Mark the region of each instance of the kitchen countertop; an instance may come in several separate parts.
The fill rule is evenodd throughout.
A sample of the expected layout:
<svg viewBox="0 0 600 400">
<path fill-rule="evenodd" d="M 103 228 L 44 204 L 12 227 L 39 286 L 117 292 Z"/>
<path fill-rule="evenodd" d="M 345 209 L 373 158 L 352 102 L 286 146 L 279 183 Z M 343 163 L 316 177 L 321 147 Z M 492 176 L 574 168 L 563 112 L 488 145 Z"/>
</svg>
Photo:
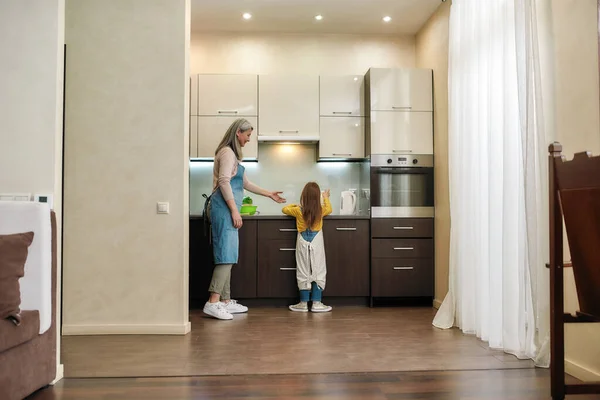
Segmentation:
<svg viewBox="0 0 600 400">
<path fill-rule="evenodd" d="M 271 215 L 264 214 L 264 215 L 259 214 L 259 215 L 246 216 L 242 216 L 243 219 L 248 220 L 283 220 L 292 219 L 294 218 L 283 214 Z M 334 215 L 332 214 L 325 217 L 324 220 L 331 219 L 346 219 L 355 220 L 370 219 L 370 215 L 340 215 L 338 214 Z M 190 219 L 201 219 L 203 215 L 197 214 L 190 215 Z"/>
</svg>

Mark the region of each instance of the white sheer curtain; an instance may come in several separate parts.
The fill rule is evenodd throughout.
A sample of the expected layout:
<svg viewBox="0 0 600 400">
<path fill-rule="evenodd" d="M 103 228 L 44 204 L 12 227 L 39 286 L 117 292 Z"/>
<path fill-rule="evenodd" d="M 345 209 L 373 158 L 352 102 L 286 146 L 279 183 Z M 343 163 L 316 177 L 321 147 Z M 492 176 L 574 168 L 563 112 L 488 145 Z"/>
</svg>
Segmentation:
<svg viewBox="0 0 600 400">
<path fill-rule="evenodd" d="M 540 87 L 534 0 L 453 0 L 450 13 L 449 84 L 449 151 L 451 227 L 449 292 L 432 323 L 441 329 L 455 326 L 488 342 L 490 347 L 502 349 L 519 357 L 539 359 L 540 340 L 536 332 L 544 323 L 538 317 L 547 310 L 548 299 L 538 290 L 546 255 L 544 244 L 546 239 L 544 202 L 547 196 L 544 189 L 546 165 L 540 95 Z"/>
</svg>

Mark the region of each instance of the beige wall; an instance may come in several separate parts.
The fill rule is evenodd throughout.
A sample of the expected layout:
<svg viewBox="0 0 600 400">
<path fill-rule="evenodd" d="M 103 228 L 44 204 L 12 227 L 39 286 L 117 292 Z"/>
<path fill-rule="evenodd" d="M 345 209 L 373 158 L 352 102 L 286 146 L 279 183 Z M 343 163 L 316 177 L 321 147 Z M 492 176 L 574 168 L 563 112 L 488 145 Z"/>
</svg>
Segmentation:
<svg viewBox="0 0 600 400">
<path fill-rule="evenodd" d="M 450 221 L 449 194 L 448 158 L 448 54 L 449 46 L 448 37 L 450 2 L 445 2 L 440 5 L 436 11 L 418 33 L 416 37 L 416 67 L 433 69 L 434 79 L 434 144 L 435 166 L 435 205 L 436 209 L 435 224 L 435 305 L 439 307 L 448 290 L 449 263 Z"/>
<path fill-rule="evenodd" d="M 552 15 L 555 58 L 555 135 L 557 140 L 563 144 L 564 152 L 570 159 L 575 152 L 587 150 L 600 155 L 600 134 L 598 54 L 597 0 L 552 0 Z M 585 380 L 600 380 L 600 326 L 596 324 L 566 325 L 566 360 L 567 372 Z M 565 297 L 566 311 L 575 311 L 578 307 L 574 283 L 571 270 L 567 269 L 565 273 L 566 292 Z M 564 258 L 570 258 L 567 251 Z"/>
<path fill-rule="evenodd" d="M 26 1 L 2 1 L 0 8 L 0 52 L 3 56 L 0 65 L 0 193 L 37 193 L 53 195 L 54 207 L 57 214 L 58 260 L 60 266 L 61 230 L 62 162 L 63 67 L 64 49 L 64 0 L 30 0 Z M 60 338 L 57 345 L 58 378 L 62 377 L 62 366 L 60 362 Z M 60 324 L 60 284 L 57 293 L 57 323 Z M 58 276 L 59 283 L 61 271 L 59 267 Z"/>
<path fill-rule="evenodd" d="M 182 334 L 189 331 L 188 312 L 188 200 L 189 30 L 190 0 L 66 0 L 67 81 L 66 90 L 64 273 L 63 334 L 123 333 L 163 333 Z M 170 201 L 170 215 L 156 215 L 156 201 Z"/>
<path fill-rule="evenodd" d="M 191 42 L 191 73 L 250 73 L 261 74 L 284 73 L 325 74 L 363 74 L 371 67 L 413 67 L 415 63 L 415 48 L 413 36 L 392 37 L 371 35 L 338 35 L 246 33 L 242 34 L 216 34 L 194 33 Z"/>
</svg>

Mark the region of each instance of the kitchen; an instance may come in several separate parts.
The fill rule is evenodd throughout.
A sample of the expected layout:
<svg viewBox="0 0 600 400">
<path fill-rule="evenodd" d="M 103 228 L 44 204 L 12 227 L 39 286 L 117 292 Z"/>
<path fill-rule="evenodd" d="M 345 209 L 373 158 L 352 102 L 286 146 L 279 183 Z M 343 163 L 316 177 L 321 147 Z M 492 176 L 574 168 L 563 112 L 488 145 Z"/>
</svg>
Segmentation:
<svg viewBox="0 0 600 400">
<path fill-rule="evenodd" d="M 244 149 L 244 162 L 249 179 L 264 187 L 282 188 L 284 198 L 296 203 L 305 178 L 316 180 L 322 188 L 332 190 L 333 214 L 325 219 L 324 229 L 328 274 L 327 299 L 334 304 L 339 300 L 373 304 L 373 298 L 424 298 L 431 307 L 434 287 L 433 242 L 433 126 L 432 71 L 428 69 L 388 68 L 370 68 L 365 75 L 241 75 L 197 74 L 191 78 L 190 190 L 192 207 L 204 206 L 198 194 L 209 195 L 212 188 L 212 155 L 226 128 L 237 118 L 247 118 L 257 127 L 252 140 Z M 240 230 L 240 260 L 232 275 L 233 294 L 241 301 L 264 299 L 293 299 L 296 295 L 294 250 L 296 234 L 294 219 L 281 215 L 281 206 L 256 196 L 256 214 L 244 216 L 244 225 Z M 202 240 L 205 231 L 203 219 L 192 208 L 190 226 L 190 256 L 190 296 L 194 304 L 203 302 L 210 277 L 210 248 L 207 240 Z"/>
<path fill-rule="evenodd" d="M 210 247 L 205 239 L 201 215 L 205 196 L 212 191 L 212 155 L 228 125 L 237 117 L 247 118 L 256 128 L 251 141 L 244 150 L 244 164 L 249 179 L 259 185 L 282 191 L 288 202 L 298 202 L 301 189 L 307 181 L 313 180 L 332 192 L 333 215 L 327 218 L 324 227 L 328 267 L 328 287 L 325 294 L 333 303 L 372 305 L 374 300 L 418 299 L 431 306 L 434 296 L 434 267 L 433 76 L 431 68 L 416 68 L 416 43 L 408 32 L 419 28 L 439 5 L 440 1 L 431 1 L 409 10 L 396 5 L 394 21 L 384 15 L 364 23 L 370 33 L 349 36 L 336 7 L 329 6 L 327 15 L 316 14 L 308 7 L 297 6 L 296 12 L 306 17 L 285 21 L 291 34 L 272 33 L 282 28 L 287 10 L 260 9 L 250 14 L 237 13 L 239 23 L 212 3 L 192 4 L 205 12 L 192 15 L 190 109 L 190 244 L 190 269 L 190 305 L 193 309 L 203 304 L 210 275 Z M 259 196 L 252 196 L 259 214 L 246 218 L 240 233 L 242 261 L 232 270 L 233 297 L 255 304 L 280 304 L 295 298 L 294 253 L 277 250 L 293 247 L 295 236 L 292 220 L 282 215 L 280 206 Z M 352 243 L 353 252 L 343 252 L 345 244 Z M 243 62 L 233 64 L 227 60 L 245 57 Z M 355 15 L 349 20 L 356 24 L 363 19 Z M 269 230 L 290 236 L 280 238 Z M 343 197 L 346 208 L 341 207 Z"/>
</svg>

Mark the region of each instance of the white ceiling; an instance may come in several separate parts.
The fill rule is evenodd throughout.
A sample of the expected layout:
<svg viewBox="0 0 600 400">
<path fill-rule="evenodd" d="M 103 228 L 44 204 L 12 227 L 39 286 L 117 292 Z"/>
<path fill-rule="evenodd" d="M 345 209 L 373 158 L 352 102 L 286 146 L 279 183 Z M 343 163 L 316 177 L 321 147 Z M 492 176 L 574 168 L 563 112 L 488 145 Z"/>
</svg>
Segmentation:
<svg viewBox="0 0 600 400">
<path fill-rule="evenodd" d="M 407 34 L 416 34 L 441 3 L 443 0 L 191 0 L 191 27 L 193 32 L 278 32 L 360 34 L 386 34 L 390 35 Z M 241 15 L 246 12 L 251 13 L 253 17 L 249 20 L 244 20 Z M 392 17 L 391 22 L 385 23 L 381 20 L 386 15 Z M 324 18 L 319 22 L 313 18 L 319 13 Z"/>
</svg>

